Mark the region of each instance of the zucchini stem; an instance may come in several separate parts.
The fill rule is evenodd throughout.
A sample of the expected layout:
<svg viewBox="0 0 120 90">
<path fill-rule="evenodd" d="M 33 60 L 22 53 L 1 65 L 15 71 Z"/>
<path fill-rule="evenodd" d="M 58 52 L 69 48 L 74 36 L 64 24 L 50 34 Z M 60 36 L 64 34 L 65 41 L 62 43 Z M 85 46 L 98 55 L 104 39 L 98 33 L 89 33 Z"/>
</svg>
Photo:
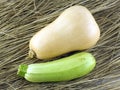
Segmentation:
<svg viewBox="0 0 120 90">
<path fill-rule="evenodd" d="M 19 65 L 19 66 L 17 74 L 18 75 L 22 77 L 24 77 L 27 71 L 28 65 L 24 64 L 23 64 Z"/>
</svg>

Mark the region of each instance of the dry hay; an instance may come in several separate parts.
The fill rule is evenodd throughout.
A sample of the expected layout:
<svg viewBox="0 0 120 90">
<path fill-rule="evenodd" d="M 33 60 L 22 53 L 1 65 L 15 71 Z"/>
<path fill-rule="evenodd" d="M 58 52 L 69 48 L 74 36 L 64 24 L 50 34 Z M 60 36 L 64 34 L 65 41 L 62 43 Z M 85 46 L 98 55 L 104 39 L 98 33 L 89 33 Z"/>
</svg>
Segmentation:
<svg viewBox="0 0 120 90">
<path fill-rule="evenodd" d="M 0 0 L 0 90 L 120 90 L 120 0 Z M 91 11 L 100 27 L 101 31 L 101 37 L 99 41 L 96 46 L 86 51 L 90 52 L 96 57 L 97 61 L 97 65 L 95 69 L 88 75 L 84 77 L 67 82 L 49 83 L 32 83 L 28 82 L 24 79 L 22 79 L 16 75 L 17 69 L 19 64 L 24 63 L 28 63 L 41 62 L 36 59 L 32 60 L 25 60 L 26 55 L 27 57 L 28 49 L 28 44 L 31 37 L 38 31 L 54 20 L 63 10 L 71 6 L 76 4 L 79 5 L 83 5 L 87 7 Z"/>
</svg>

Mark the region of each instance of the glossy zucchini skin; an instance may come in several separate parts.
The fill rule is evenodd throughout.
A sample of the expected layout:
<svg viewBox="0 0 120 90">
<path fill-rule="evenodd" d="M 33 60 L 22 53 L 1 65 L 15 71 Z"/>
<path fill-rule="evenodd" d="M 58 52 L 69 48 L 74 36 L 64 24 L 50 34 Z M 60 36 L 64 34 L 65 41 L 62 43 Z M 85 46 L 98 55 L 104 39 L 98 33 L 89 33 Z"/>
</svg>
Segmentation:
<svg viewBox="0 0 120 90">
<path fill-rule="evenodd" d="M 78 78 L 87 74 L 94 69 L 95 65 L 96 65 L 96 61 L 93 55 L 89 53 L 85 52 L 80 52 L 82 53 L 78 53 L 61 59 L 49 62 L 43 63 L 38 63 L 34 64 L 26 65 L 23 64 L 19 66 L 17 74 L 20 76 L 24 77 L 27 80 L 31 82 L 52 82 L 63 81 L 67 81 Z"/>
</svg>

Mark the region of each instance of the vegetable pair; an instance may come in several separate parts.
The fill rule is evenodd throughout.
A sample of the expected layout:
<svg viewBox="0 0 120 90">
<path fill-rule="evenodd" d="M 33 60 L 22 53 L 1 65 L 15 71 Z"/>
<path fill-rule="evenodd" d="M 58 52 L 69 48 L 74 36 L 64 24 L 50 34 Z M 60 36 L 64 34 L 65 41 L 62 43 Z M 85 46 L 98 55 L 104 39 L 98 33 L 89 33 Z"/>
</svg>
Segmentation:
<svg viewBox="0 0 120 90">
<path fill-rule="evenodd" d="M 77 50 L 82 50 L 90 48 L 96 44 L 99 39 L 100 35 L 100 31 L 98 26 L 95 20 L 91 14 L 88 9 L 82 6 L 72 6 L 64 11 L 57 19 L 47 26 L 41 30 L 32 37 L 30 41 L 29 48 L 30 48 L 29 55 L 31 58 L 35 56 L 39 59 L 47 59 L 55 57 L 66 53 L 69 52 Z M 95 66 L 96 63 L 95 58 L 89 53 L 83 52 L 71 56 L 54 61 L 45 63 L 41 63 L 28 65 L 23 65 L 25 64 L 20 65 L 18 71 L 18 75 L 22 76 L 23 77 L 29 81 L 34 82 L 41 82 L 60 81 L 66 81 L 74 79 L 85 75 L 92 71 Z"/>
</svg>

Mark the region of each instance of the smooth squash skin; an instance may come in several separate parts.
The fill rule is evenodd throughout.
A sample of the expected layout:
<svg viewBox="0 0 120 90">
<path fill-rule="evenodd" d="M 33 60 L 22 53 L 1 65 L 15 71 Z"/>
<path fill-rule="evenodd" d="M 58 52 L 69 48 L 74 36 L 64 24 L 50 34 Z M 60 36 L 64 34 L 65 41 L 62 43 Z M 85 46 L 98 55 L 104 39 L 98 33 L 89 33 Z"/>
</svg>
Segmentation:
<svg viewBox="0 0 120 90">
<path fill-rule="evenodd" d="M 29 45 L 30 51 L 29 56 L 37 55 L 36 56 L 37 58 L 42 59 L 47 59 L 55 57 L 72 51 L 81 50 L 87 49 L 92 47 L 96 44 L 99 39 L 100 35 L 100 31 L 98 26 L 95 20 L 92 15 L 88 9 L 82 6 L 72 6 L 64 11 L 58 18 L 47 26 L 42 29 L 33 36 L 30 41 Z"/>
<path fill-rule="evenodd" d="M 18 69 L 18 73 L 17 73 L 18 75 L 23 77 L 27 80 L 31 82 L 52 82 L 63 81 L 67 81 L 75 79 L 83 76 L 87 74 L 94 69 L 94 68 L 96 64 L 95 58 L 90 53 L 82 52 L 83 53 L 78 53 L 68 57 L 53 61 L 44 63 L 39 63 L 27 65 L 20 65 Z"/>
</svg>

